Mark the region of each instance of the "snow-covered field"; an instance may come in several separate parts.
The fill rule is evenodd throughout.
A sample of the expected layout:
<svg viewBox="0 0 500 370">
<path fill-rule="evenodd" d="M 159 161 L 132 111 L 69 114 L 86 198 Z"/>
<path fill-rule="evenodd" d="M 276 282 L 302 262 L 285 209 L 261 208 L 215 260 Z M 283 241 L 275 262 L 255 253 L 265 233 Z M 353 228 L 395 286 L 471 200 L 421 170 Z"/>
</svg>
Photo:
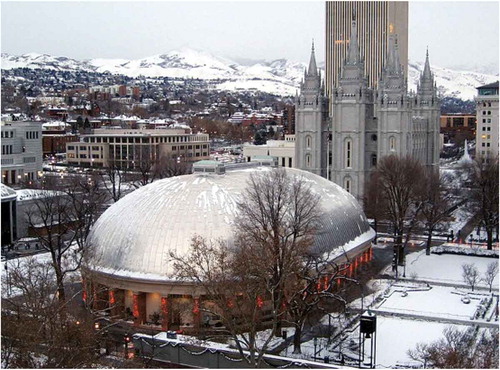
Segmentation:
<svg viewBox="0 0 500 370">
<path fill-rule="evenodd" d="M 467 304 L 462 303 L 461 298 L 465 295 L 464 291 L 449 287 L 435 286 L 431 286 L 429 290 L 412 290 L 410 286 L 407 288 L 403 286 L 398 287 L 393 285 L 391 295 L 377 308 L 381 310 L 418 316 L 426 316 L 438 318 L 461 319 L 469 320 L 475 312 L 480 299 L 471 296 L 471 303 Z"/>
<path fill-rule="evenodd" d="M 437 340 L 442 337 L 444 329 L 450 325 L 443 323 L 417 320 L 402 319 L 395 317 L 386 317 L 378 316 L 377 321 L 376 344 L 376 368 L 394 368 L 397 364 L 401 365 L 411 363 L 415 363 L 407 354 L 408 349 L 414 349 L 417 344 L 421 342 L 428 343 Z M 456 325 L 452 325 L 462 331 L 466 329 L 466 326 Z"/>
<path fill-rule="evenodd" d="M 482 276 L 486 270 L 488 264 L 494 262 L 498 263 L 499 260 L 494 258 L 468 256 L 445 254 L 439 255 L 433 254 L 426 256 L 424 250 L 419 252 L 409 254 L 407 257 L 406 276 L 416 278 L 420 280 L 424 280 L 430 283 L 434 282 L 443 283 L 450 283 L 460 285 L 465 284 L 462 277 L 462 263 L 475 264 Z M 493 287 L 494 290 L 498 290 L 499 284 L 498 275 L 494 278 Z M 484 282 L 480 282 L 477 286 L 487 287 Z"/>
</svg>

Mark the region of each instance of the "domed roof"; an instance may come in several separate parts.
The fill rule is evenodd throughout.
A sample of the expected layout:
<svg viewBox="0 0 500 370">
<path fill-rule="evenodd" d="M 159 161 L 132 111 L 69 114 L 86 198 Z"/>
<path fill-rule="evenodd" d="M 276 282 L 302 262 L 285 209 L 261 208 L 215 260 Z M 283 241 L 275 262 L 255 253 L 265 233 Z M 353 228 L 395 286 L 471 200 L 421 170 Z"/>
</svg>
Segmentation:
<svg viewBox="0 0 500 370">
<path fill-rule="evenodd" d="M 0 183 L 1 200 L 3 201 L 14 200 L 16 199 L 17 195 L 15 190 L 9 187 L 2 183 Z"/>
<path fill-rule="evenodd" d="M 165 279 L 168 274 L 172 273 L 172 267 L 169 263 L 169 252 L 174 251 L 178 254 L 186 253 L 189 249 L 193 235 L 200 235 L 212 240 L 231 238 L 233 222 L 237 212 L 237 201 L 246 187 L 252 173 L 271 171 L 269 167 L 229 169 L 224 175 L 192 174 L 163 179 L 143 187 L 129 194 L 111 206 L 96 222 L 87 240 L 93 252 L 86 265 L 93 270 L 134 279 Z M 328 250 L 351 248 L 371 240 L 374 234 L 359 204 L 354 197 L 335 184 L 314 174 L 296 169 L 286 168 L 287 175 L 303 177 L 311 186 L 311 190 L 319 195 L 323 214 L 321 227 L 316 237 L 315 247 L 323 251 Z"/>
</svg>

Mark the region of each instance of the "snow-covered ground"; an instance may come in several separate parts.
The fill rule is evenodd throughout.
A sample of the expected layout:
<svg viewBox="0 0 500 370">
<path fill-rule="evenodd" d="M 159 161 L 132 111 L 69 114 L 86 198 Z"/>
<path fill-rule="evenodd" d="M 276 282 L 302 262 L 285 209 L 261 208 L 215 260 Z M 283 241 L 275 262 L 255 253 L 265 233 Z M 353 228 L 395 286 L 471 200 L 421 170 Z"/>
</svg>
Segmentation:
<svg viewBox="0 0 500 370">
<path fill-rule="evenodd" d="M 378 316 L 377 321 L 376 344 L 376 368 L 394 368 L 397 364 L 402 365 L 412 364 L 416 363 L 407 354 L 407 350 L 415 348 L 417 344 L 422 342 L 427 343 L 437 340 L 442 337 L 444 329 L 451 324 L 435 322 L 416 320 L 403 319 L 395 317 L 386 317 Z M 456 325 L 451 325 L 462 331 L 466 329 L 466 326 Z"/>
<path fill-rule="evenodd" d="M 424 250 L 418 252 L 409 254 L 407 257 L 406 276 L 416 278 L 420 280 L 424 280 L 430 283 L 434 282 L 441 283 L 450 283 L 460 285 L 465 284 L 462 277 L 462 263 L 475 264 L 482 276 L 486 270 L 488 264 L 495 261 L 498 263 L 498 258 L 479 257 L 447 254 L 438 255 L 434 254 L 426 256 Z M 498 290 L 499 286 L 499 278 L 497 274 L 492 285 L 494 290 Z M 480 282 L 477 286 L 487 287 L 484 282 Z"/>
</svg>

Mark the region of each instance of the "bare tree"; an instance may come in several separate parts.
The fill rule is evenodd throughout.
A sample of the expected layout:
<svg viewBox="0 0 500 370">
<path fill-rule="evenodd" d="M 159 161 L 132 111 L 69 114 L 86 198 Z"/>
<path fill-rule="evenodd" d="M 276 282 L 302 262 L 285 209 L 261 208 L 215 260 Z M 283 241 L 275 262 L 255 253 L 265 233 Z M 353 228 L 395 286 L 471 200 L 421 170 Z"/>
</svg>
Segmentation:
<svg viewBox="0 0 500 370">
<path fill-rule="evenodd" d="M 309 255 L 319 223 L 319 217 L 321 213 L 318 196 L 313 193 L 305 180 L 288 176 L 284 169 L 279 168 L 267 173 L 257 175 L 252 174 L 250 181 L 238 205 L 238 215 L 235 222 L 236 240 L 239 248 L 245 255 L 258 254 L 252 261 L 252 265 L 260 276 L 261 282 L 270 295 L 273 307 L 273 314 L 276 319 L 284 315 L 281 308 L 284 297 L 284 286 L 288 276 L 302 267 L 305 257 Z"/>
<path fill-rule="evenodd" d="M 211 243 L 199 236 L 195 236 L 192 241 L 189 254 L 185 256 L 179 256 L 172 252 L 171 257 L 174 262 L 175 274 L 178 278 L 195 283 L 203 289 L 206 297 L 204 301 L 203 311 L 219 317 L 229 332 L 242 358 L 254 367 L 259 365 L 273 335 L 272 332 L 260 347 L 257 346 L 257 333 L 262 326 L 260 320 L 262 313 L 262 307 L 259 300 L 265 296 L 266 291 L 253 276 L 251 271 L 243 272 L 236 261 L 238 257 L 234 253 L 234 249 L 224 242 Z M 214 303 L 215 307 L 207 305 L 208 301 Z M 248 358 L 244 353 L 245 349 L 250 353 Z"/>
<path fill-rule="evenodd" d="M 382 187 L 380 180 L 380 173 L 374 172 L 370 177 L 369 181 L 365 185 L 363 204 L 364 211 L 367 217 L 374 219 L 374 229 L 377 234 L 378 227 L 378 220 L 384 219 L 386 206 L 384 204 L 384 198 L 380 190 Z M 375 238 L 374 243 L 378 242 Z"/>
<path fill-rule="evenodd" d="M 390 155 L 381 159 L 370 181 L 374 181 L 379 191 L 382 198 L 383 210 L 385 217 L 392 222 L 395 242 L 394 249 L 398 265 L 403 265 L 405 258 L 405 247 L 409 240 L 411 233 L 422 207 L 422 203 L 420 199 L 423 186 L 424 170 L 419 161 L 411 157 L 399 157 L 394 155 Z M 375 187 L 370 184 L 369 187 Z M 402 238 L 406 235 L 405 239 Z"/>
<path fill-rule="evenodd" d="M 476 285 L 480 280 L 479 272 L 475 264 L 468 264 L 464 263 L 463 265 L 462 263 L 462 277 L 465 283 L 467 283 L 471 288 L 473 292 Z"/>
<path fill-rule="evenodd" d="M 33 258 L 23 260 L 9 261 L 8 272 L 9 276 L 8 287 L 12 294 L 2 297 L 2 367 L 15 368 L 79 368 L 91 366 L 96 361 L 96 339 L 91 319 L 77 319 L 72 315 L 60 315 L 60 303 L 54 294 L 58 288 L 54 278 L 54 271 L 50 264 L 40 262 Z M 65 304 L 69 305 L 72 299 L 68 299 Z M 72 314 L 76 314 L 75 310 L 71 310 Z"/>
<path fill-rule="evenodd" d="M 321 213 L 317 197 L 304 179 L 288 176 L 284 169 L 273 169 L 268 172 L 252 175 L 238 205 L 238 214 L 236 218 L 234 244 L 220 243 L 215 246 L 200 239 L 195 239 L 188 257 L 173 256 L 178 277 L 195 281 L 206 290 L 207 294 L 216 301 L 222 318 L 242 355 L 245 348 L 250 352 L 249 362 L 255 366 L 259 365 L 272 337 L 278 333 L 282 321 L 286 318 L 288 309 L 295 314 L 297 333 L 299 340 L 303 322 L 320 297 L 313 289 L 322 277 L 334 275 L 336 271 L 318 258 L 312 258 L 311 249 Z M 269 331 L 261 346 L 257 347 L 257 332 L 263 328 L 263 311 L 267 311 Z M 311 293 L 302 303 L 300 295 Z"/>
<path fill-rule="evenodd" d="M 424 183 L 424 188 L 421 193 L 422 197 L 421 199 L 422 203 L 421 212 L 425 222 L 425 229 L 428 234 L 426 248 L 426 255 L 430 255 L 430 250 L 432 239 L 432 233 L 438 225 L 447 219 L 452 213 L 454 208 L 452 204 L 454 197 L 452 193 L 448 191 L 446 181 L 443 175 L 440 175 L 439 170 L 431 169 L 426 171 Z"/>
<path fill-rule="evenodd" d="M 348 264 L 342 268 L 330 258 L 311 254 L 298 269 L 291 274 L 287 280 L 285 286 L 285 304 L 288 315 L 283 319 L 286 321 L 290 320 L 295 330 L 293 341 L 294 346 L 293 353 L 301 353 L 301 338 L 305 322 L 312 313 L 318 311 L 321 303 L 327 301 L 336 301 L 340 302 L 345 306 L 346 302 L 345 297 L 339 292 L 335 292 L 336 283 L 341 279 L 348 279 L 344 273 L 348 269 Z"/>
<path fill-rule="evenodd" d="M 116 160 L 110 160 L 107 167 L 103 168 L 101 172 L 102 183 L 105 188 L 110 195 L 114 202 L 116 202 L 122 197 L 123 193 L 123 186 L 126 182 L 126 171 L 119 166 Z"/>
<path fill-rule="evenodd" d="M 64 304 L 66 297 L 64 284 L 66 276 L 70 273 L 78 270 L 81 264 L 86 238 L 98 215 L 100 205 L 103 199 L 96 176 L 88 177 L 71 177 L 68 182 L 55 184 L 52 190 L 45 189 L 40 191 L 38 198 L 34 200 L 26 212 L 26 216 L 31 235 L 39 238 L 41 248 L 49 252 L 54 270 L 58 289 L 57 295 L 61 303 Z"/>
<path fill-rule="evenodd" d="M 472 186 L 472 198 L 473 204 L 482 225 L 485 227 L 487 235 L 487 247 L 490 251 L 493 247 L 493 233 L 496 229 L 498 239 L 499 211 L 499 166 L 498 157 L 485 163 L 477 162 L 472 165 L 472 174 L 471 178 Z"/>
<path fill-rule="evenodd" d="M 498 348 L 498 329 L 493 330 L 492 332 L 486 331 L 480 336 L 479 340 L 469 334 L 452 327 L 447 327 L 443 332 L 443 338 L 431 343 L 418 343 L 415 349 L 408 350 L 408 356 L 414 360 L 422 363 L 424 368 L 498 368 L 498 351 L 491 348 Z"/>
<path fill-rule="evenodd" d="M 487 265 L 487 268 L 482 279 L 481 280 L 485 282 L 489 287 L 489 290 L 491 293 L 492 289 L 493 282 L 499 270 L 498 261 L 493 261 Z"/>
</svg>

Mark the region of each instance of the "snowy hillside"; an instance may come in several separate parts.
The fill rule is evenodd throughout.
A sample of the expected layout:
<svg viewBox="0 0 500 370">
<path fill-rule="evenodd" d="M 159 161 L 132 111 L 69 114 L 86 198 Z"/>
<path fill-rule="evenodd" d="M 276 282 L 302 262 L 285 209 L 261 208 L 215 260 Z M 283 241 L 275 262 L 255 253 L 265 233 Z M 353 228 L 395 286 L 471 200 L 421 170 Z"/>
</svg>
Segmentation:
<svg viewBox="0 0 500 370">
<path fill-rule="evenodd" d="M 114 59 L 96 59 L 80 61 L 64 57 L 56 57 L 45 54 L 28 53 L 18 57 L 2 53 L 2 69 L 25 68 L 35 69 L 39 68 L 66 71 L 108 72 L 112 74 L 119 74 L 131 77 L 143 76 L 149 77 L 193 78 L 198 79 L 221 80 L 216 86 L 221 89 L 234 90 L 255 89 L 279 95 L 294 95 L 303 76 L 306 63 L 292 62 L 285 59 L 280 59 L 268 62 L 247 63 L 243 64 L 221 57 L 214 56 L 206 52 L 186 48 L 180 50 L 136 60 Z M 442 95 L 461 98 L 465 100 L 475 97 L 477 86 L 496 81 L 498 76 L 467 71 L 457 71 L 445 68 L 431 67 Z M 408 81 L 409 89 L 415 90 L 418 78 L 423 68 L 423 63 L 410 62 Z"/>
<path fill-rule="evenodd" d="M 468 71 L 457 71 L 446 68 L 431 66 L 431 70 L 434 75 L 436 83 L 440 92 L 443 96 L 460 98 L 463 100 L 472 100 L 477 94 L 476 87 L 490 83 L 498 80 L 498 76 Z M 408 89 L 416 90 L 417 83 L 424 67 L 424 63 L 415 63 L 410 61 L 408 72 Z"/>
</svg>

